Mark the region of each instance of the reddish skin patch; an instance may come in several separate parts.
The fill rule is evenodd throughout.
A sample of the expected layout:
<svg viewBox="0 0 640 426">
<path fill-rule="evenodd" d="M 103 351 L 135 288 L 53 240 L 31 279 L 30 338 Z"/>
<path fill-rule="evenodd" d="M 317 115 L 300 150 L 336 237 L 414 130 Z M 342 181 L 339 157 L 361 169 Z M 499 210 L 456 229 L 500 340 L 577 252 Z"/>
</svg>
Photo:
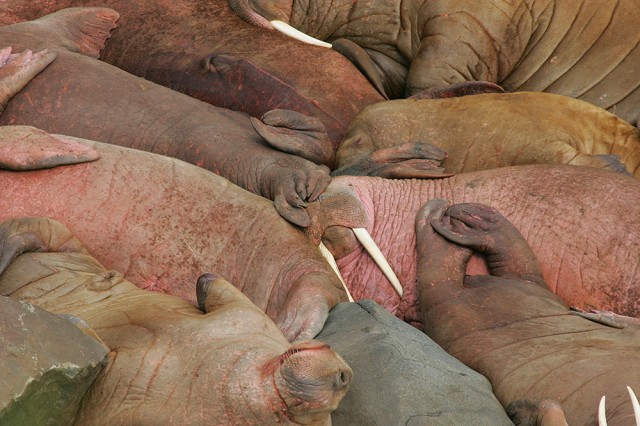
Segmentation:
<svg viewBox="0 0 640 426">
<path fill-rule="evenodd" d="M 352 118 L 364 107 L 384 99 L 349 61 L 335 51 L 298 42 L 271 30 L 259 29 L 237 17 L 224 1 L 203 2 L 196 0 L 147 0 L 132 2 L 125 0 L 31 0 L 27 6 L 21 0 L 6 0 L 0 3 L 0 22 L 15 22 L 34 19 L 62 8 L 73 6 L 105 6 L 118 11 L 121 17 L 102 55 L 103 60 L 136 75 L 217 106 L 242 111 L 258 118 L 271 109 L 290 109 L 321 119 L 333 143 L 337 146 Z"/>
<path fill-rule="evenodd" d="M 640 256 L 640 235 L 637 230 L 637 219 L 640 215 L 640 182 L 633 178 L 606 171 L 586 167 L 535 165 L 490 170 L 463 174 L 439 180 L 388 180 L 377 178 L 338 177 L 333 183 L 353 185 L 368 212 L 369 222 L 365 225 L 396 272 L 405 291 L 404 299 L 400 300 L 388 281 L 370 258 L 359 246 L 348 255 L 338 260 L 338 265 L 349 288 L 355 299 L 370 298 L 401 318 L 419 327 L 421 323 L 415 295 L 415 215 L 422 204 L 433 198 L 445 198 L 453 203 L 476 202 L 492 206 L 509 219 L 524 236 L 538 258 L 544 278 L 550 289 L 570 305 L 607 310 L 634 317 L 640 316 L 640 271 L 637 267 Z M 484 273 L 486 269 L 477 269 L 478 263 L 471 263 L 468 272 L 472 274 Z"/>
</svg>

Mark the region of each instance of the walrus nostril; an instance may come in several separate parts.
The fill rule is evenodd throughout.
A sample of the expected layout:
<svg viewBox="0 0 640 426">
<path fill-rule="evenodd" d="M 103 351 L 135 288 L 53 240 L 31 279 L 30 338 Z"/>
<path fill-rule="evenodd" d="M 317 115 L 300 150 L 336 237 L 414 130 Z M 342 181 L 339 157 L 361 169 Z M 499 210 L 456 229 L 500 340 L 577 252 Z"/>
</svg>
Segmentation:
<svg viewBox="0 0 640 426">
<path fill-rule="evenodd" d="M 345 370 L 340 370 L 336 376 L 336 379 L 334 385 L 334 390 L 338 391 L 348 386 L 350 382 L 351 378 L 351 373 Z"/>
</svg>

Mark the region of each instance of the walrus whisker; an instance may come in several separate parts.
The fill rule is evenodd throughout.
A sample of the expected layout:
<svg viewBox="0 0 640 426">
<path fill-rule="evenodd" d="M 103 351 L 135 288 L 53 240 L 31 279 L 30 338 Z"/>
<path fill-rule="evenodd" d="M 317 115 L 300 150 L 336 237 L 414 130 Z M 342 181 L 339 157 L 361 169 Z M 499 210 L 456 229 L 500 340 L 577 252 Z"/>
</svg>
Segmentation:
<svg viewBox="0 0 640 426">
<path fill-rule="evenodd" d="M 369 254 L 384 274 L 398 294 L 401 299 L 403 296 L 403 289 L 398 278 L 379 248 L 368 232 L 365 228 L 351 228 L 358 240 Z"/>
<path fill-rule="evenodd" d="M 334 271 L 340 280 L 347 294 L 349 302 L 354 302 L 354 300 L 342 277 L 337 265 L 335 259 L 324 243 L 320 242 L 319 248 L 323 256 L 327 261 Z"/>
<path fill-rule="evenodd" d="M 300 31 L 288 24 L 282 21 L 278 20 L 274 20 L 269 22 L 274 29 L 288 36 L 303 42 L 314 45 L 322 47 L 330 48 L 333 46 L 331 44 L 317 39 L 310 36 Z"/>
<path fill-rule="evenodd" d="M 640 426 L 640 404 L 633 390 L 628 386 L 627 385 L 627 389 L 631 398 L 633 407 L 634 414 L 637 426 Z"/>
</svg>

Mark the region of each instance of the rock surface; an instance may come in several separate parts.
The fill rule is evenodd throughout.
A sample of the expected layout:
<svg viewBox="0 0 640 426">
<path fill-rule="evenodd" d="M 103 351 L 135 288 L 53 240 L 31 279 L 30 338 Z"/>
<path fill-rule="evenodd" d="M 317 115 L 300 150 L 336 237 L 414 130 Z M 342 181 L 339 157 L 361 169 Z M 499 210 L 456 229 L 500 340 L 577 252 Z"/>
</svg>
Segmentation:
<svg viewBox="0 0 640 426">
<path fill-rule="evenodd" d="M 326 342 L 347 361 L 353 370 L 353 378 L 348 392 L 332 416 L 333 425 L 442 425 L 508 425 L 512 424 L 492 392 L 491 386 L 487 379 L 464 365 L 449 355 L 420 331 L 395 317 L 370 300 L 363 300 L 356 303 L 341 303 L 332 310 L 324 328 L 316 338 Z"/>
<path fill-rule="evenodd" d="M 23 425 L 72 424 L 84 394 L 102 369 L 107 363 L 109 350 L 95 339 L 85 334 L 77 327 L 65 318 L 48 312 L 36 306 L 0 295 L 0 425 Z"/>
</svg>

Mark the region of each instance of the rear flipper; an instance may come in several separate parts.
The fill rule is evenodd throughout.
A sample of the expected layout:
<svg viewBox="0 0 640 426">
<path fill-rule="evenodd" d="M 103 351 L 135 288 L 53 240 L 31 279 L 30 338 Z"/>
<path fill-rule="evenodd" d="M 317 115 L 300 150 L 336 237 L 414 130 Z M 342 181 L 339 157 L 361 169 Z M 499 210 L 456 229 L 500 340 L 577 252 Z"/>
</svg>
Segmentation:
<svg viewBox="0 0 640 426">
<path fill-rule="evenodd" d="M 56 58 L 57 54 L 46 49 L 34 54 L 29 50 L 13 55 L 11 46 L 0 50 L 0 115 L 10 99 L 21 90 L 38 74 L 45 68 Z"/>
<path fill-rule="evenodd" d="M 1 126 L 0 131 L 0 169 L 19 171 L 37 170 L 72 164 L 94 161 L 100 158 L 100 154 L 91 147 L 80 142 L 75 138 L 51 134 L 36 128 L 28 126 Z"/>
<path fill-rule="evenodd" d="M 98 59 L 106 41 L 110 36 L 111 31 L 116 27 L 116 23 L 120 15 L 112 9 L 101 7 L 77 7 L 63 9 L 33 21 L 17 24 L 28 26 L 30 32 L 42 34 L 48 44 L 57 46 L 94 58 Z"/>
<path fill-rule="evenodd" d="M 429 143 L 415 142 L 409 142 L 393 147 L 372 151 L 369 156 L 365 156 L 349 162 L 349 164 L 332 171 L 332 176 L 346 175 L 361 176 L 375 176 L 387 178 L 441 178 L 453 175 L 444 172 L 444 168 L 440 167 L 441 162 L 447 157 L 447 153 L 441 149 Z"/>
<path fill-rule="evenodd" d="M 546 287 L 538 262 L 532 250 L 525 239 L 513 225 L 502 215 L 492 207 L 476 203 L 461 203 L 449 207 L 441 219 L 433 220 L 431 224 L 438 233 L 450 241 L 472 249 L 484 255 L 490 274 L 494 276 L 527 280 Z"/>
</svg>

